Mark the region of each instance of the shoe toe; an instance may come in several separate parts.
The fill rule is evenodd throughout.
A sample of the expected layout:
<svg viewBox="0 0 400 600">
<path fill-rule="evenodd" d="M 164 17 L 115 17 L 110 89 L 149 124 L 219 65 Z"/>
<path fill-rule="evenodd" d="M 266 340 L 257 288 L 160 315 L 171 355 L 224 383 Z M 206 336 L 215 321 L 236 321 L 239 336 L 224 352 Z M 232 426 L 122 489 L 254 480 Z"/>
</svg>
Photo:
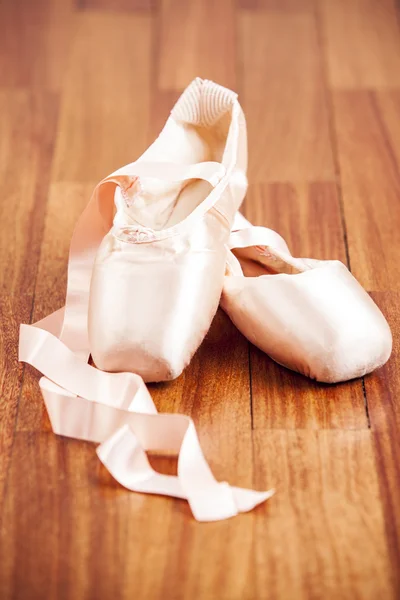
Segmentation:
<svg viewBox="0 0 400 600">
<path fill-rule="evenodd" d="M 119 342 L 115 336 L 107 343 L 104 339 L 100 342 L 99 346 L 93 345 L 92 354 L 93 359 L 97 367 L 102 370 L 112 372 L 134 372 L 142 377 L 145 382 L 156 382 L 173 380 L 179 376 L 186 366 L 188 360 L 183 352 L 166 355 L 154 350 L 147 348 L 145 344 L 124 344 L 124 341 Z"/>
<path fill-rule="evenodd" d="M 373 301 L 342 263 L 333 261 L 319 267 L 296 275 L 275 275 L 250 278 L 238 277 L 226 277 L 222 305 L 233 321 L 246 337 L 280 364 L 321 382 L 334 383 L 351 379 L 367 374 L 384 364 L 390 356 L 392 345 L 391 331 L 382 313 Z"/>
<path fill-rule="evenodd" d="M 88 324 L 90 348 L 94 362 L 100 369 L 108 371 L 127 371 L 139 374 L 147 382 L 167 381 L 178 377 L 188 364 L 207 332 L 217 309 L 222 286 L 226 258 L 223 252 L 192 252 L 189 247 L 186 251 L 185 240 L 176 239 L 175 244 L 183 246 L 182 255 L 166 246 L 149 246 L 142 252 L 133 245 L 120 248 L 118 241 L 105 238 L 103 253 L 99 255 L 93 270 L 91 285 Z"/>
<path fill-rule="evenodd" d="M 392 348 L 392 338 L 390 330 L 385 320 L 376 319 L 376 315 L 370 314 L 370 324 L 366 327 L 359 327 L 357 322 L 351 331 L 343 331 L 338 335 L 333 334 L 330 342 L 325 346 L 321 345 L 318 352 L 307 355 L 305 374 L 312 378 L 325 383 L 337 383 L 363 376 L 382 366 L 389 359 Z"/>
</svg>

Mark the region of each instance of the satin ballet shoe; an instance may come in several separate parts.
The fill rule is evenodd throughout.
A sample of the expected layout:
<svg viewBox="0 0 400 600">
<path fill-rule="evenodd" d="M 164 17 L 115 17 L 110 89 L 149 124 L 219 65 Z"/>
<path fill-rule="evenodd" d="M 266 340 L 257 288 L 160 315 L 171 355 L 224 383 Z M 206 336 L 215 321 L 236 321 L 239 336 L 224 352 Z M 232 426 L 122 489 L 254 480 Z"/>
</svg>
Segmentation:
<svg viewBox="0 0 400 600">
<path fill-rule="evenodd" d="M 231 486 L 214 478 L 202 452 L 193 421 L 185 415 L 158 413 L 140 373 L 148 379 L 169 379 L 180 372 L 203 337 L 217 307 L 223 283 L 231 223 L 246 190 L 246 129 L 243 115 L 234 93 L 210 82 L 196 79 L 177 103 L 160 137 L 138 161 L 119 170 L 100 182 L 76 225 L 70 246 L 65 306 L 35 324 L 22 324 L 20 330 L 19 359 L 32 365 L 43 374 L 39 384 L 54 432 L 60 435 L 98 443 L 97 453 L 100 460 L 119 483 L 132 491 L 187 499 L 197 521 L 214 521 L 228 518 L 253 508 L 273 496 L 274 490 L 260 492 Z M 178 455 L 177 476 L 165 475 L 153 470 L 146 456 L 149 451 Z M 88 363 L 91 353 L 97 366 L 112 372 L 97 369 Z"/>
<path fill-rule="evenodd" d="M 105 236 L 96 255 L 91 280 L 88 326 L 91 353 L 96 367 L 106 371 L 132 371 L 142 376 L 145 381 L 165 381 L 178 377 L 204 338 L 218 307 L 224 279 L 228 240 L 234 216 L 241 203 L 247 188 L 246 172 L 247 156 L 245 119 L 235 93 L 212 82 L 196 79 L 185 91 L 173 109 L 159 137 L 137 161 L 119 170 L 104 181 L 114 184 L 116 212 L 113 227 Z"/>
<path fill-rule="evenodd" d="M 371 298 L 352 275 L 344 264 L 336 260 L 322 260 L 293 258 L 285 241 L 278 233 L 266 228 L 253 226 L 238 214 L 229 243 L 232 254 L 228 258 L 228 275 L 225 280 L 221 301 L 221 305 L 239 330 L 253 343 L 279 364 L 321 382 L 334 383 L 349 380 L 369 373 L 383 365 L 390 357 L 392 345 L 391 331 L 383 315 Z"/>
</svg>

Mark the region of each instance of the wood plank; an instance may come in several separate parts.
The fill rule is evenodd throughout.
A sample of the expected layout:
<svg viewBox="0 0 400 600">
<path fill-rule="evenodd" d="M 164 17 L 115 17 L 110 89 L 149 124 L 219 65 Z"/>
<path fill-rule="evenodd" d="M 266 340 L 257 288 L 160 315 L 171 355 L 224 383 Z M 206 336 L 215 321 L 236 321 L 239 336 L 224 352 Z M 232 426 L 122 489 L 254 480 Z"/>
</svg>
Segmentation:
<svg viewBox="0 0 400 600">
<path fill-rule="evenodd" d="M 76 222 L 91 196 L 95 183 L 82 183 L 57 182 L 50 185 L 38 272 L 32 322 L 36 322 L 60 307 L 64 304 L 67 279 L 67 270 L 69 246 L 74 227 Z M 38 380 L 38 373 L 32 368 L 27 365 L 21 396 L 17 427 L 18 431 L 51 431 L 50 423 L 43 405 L 43 400 L 37 384 Z M 175 92 L 152 93 L 151 117 L 148 121 L 149 131 L 146 136 L 148 143 L 152 142 L 160 132 L 169 113 L 179 94 Z"/>
<path fill-rule="evenodd" d="M 57 114 L 57 99 L 55 95 L 45 92 L 32 92 L 25 90 L 0 89 L 0 195 L 1 199 L 0 212 L 0 221 L 2 225 L 0 240 L 0 293 L 32 294 L 34 289 L 40 246 L 54 140 Z"/>
<path fill-rule="evenodd" d="M 0 431 L 0 507 L 2 506 L 7 478 L 9 461 L 11 457 L 12 448 L 23 374 L 23 365 L 18 362 L 18 349 L 19 327 L 20 323 L 29 320 L 33 296 L 26 294 L 20 295 L 0 295 L 0 302 Z"/>
<path fill-rule="evenodd" d="M 309 183 L 288 183 L 250 184 L 243 208 L 244 213 L 251 223 L 271 228 L 283 236 L 294 256 L 324 259 L 335 259 L 340 260 L 346 264 L 346 252 L 338 191 L 336 184 L 329 182 L 311 182 Z"/>
<path fill-rule="evenodd" d="M 274 428 L 281 429 L 357 429 L 368 428 L 368 420 L 365 409 L 362 383 L 361 379 L 335 385 L 329 385 L 316 382 L 289 370 L 277 364 L 258 348 L 251 346 L 250 353 L 252 379 L 253 421 L 255 429 Z"/>
<path fill-rule="evenodd" d="M 50 184 L 46 212 L 35 293 L 35 304 L 41 303 L 49 297 L 50 305 L 49 310 L 54 311 L 64 304 L 67 279 L 68 256 L 70 243 L 75 226 L 81 214 L 88 203 L 97 182 L 83 184 L 77 183 L 60 182 Z M 36 306 L 34 318 L 40 319 L 45 316 Z"/>
<path fill-rule="evenodd" d="M 99 10 L 124 11 L 150 11 L 156 8 L 157 4 L 157 0 L 77 0 L 80 7 L 84 9 Z"/>
<path fill-rule="evenodd" d="M 276 12 L 248 12 L 241 13 L 239 20 L 239 51 L 242 58 L 241 79 L 242 99 L 247 118 L 249 139 L 250 159 L 249 177 L 251 182 L 258 183 L 274 181 L 297 182 L 334 179 L 334 168 L 330 144 L 327 110 L 315 19 L 312 14 L 280 14 Z"/>
<path fill-rule="evenodd" d="M 59 129 L 52 177 L 53 181 L 86 182 L 98 181 L 120 166 L 133 161 L 145 149 L 148 124 L 150 83 L 150 39 L 151 17 L 146 15 L 111 13 L 81 12 L 77 16 L 62 99 Z"/>
<path fill-rule="evenodd" d="M 374 299 L 387 317 L 393 333 L 394 342 L 392 356 L 384 367 L 365 379 L 365 387 L 371 425 L 374 437 L 377 466 L 384 511 L 388 542 L 396 586 L 400 591 L 400 573 L 398 569 L 400 562 L 400 517 L 398 509 L 400 505 L 400 379 L 399 375 L 400 361 L 400 314 L 399 309 L 400 293 L 379 292 L 373 294 Z"/>
<path fill-rule="evenodd" d="M 161 0 L 160 33 L 160 41 L 157 48 L 158 86 L 161 90 L 176 89 L 181 90 L 187 86 L 191 80 L 198 76 L 212 80 L 229 88 L 236 88 L 235 51 L 235 23 L 234 0 L 220 0 L 216 2 L 212 0 Z"/>
<path fill-rule="evenodd" d="M 400 352 L 400 311 L 399 306 L 400 294 L 392 292 L 374 292 L 372 296 L 388 320 L 393 336 L 393 348 L 391 357 L 385 366 L 365 378 L 365 385 L 372 428 L 378 432 L 400 430 Z"/>
<path fill-rule="evenodd" d="M 257 567 L 254 572 L 257 598 L 292 598 L 309 600 L 323 598 L 359 599 L 396 598 L 391 582 L 392 577 L 385 537 L 383 518 L 370 431 L 260 431 L 255 431 L 255 469 L 257 485 L 261 487 L 273 483 L 277 489 L 277 494 L 269 503 L 257 511 L 254 560 Z"/>
<path fill-rule="evenodd" d="M 0 86 L 43 88 L 47 90 L 58 91 L 61 86 L 65 69 L 66 54 L 68 49 L 70 29 L 72 18 L 72 0 L 13 0 L 0 3 L 0 21 L 2 25 L 2 34 L 0 38 Z"/>
<path fill-rule="evenodd" d="M 114 535 L 108 524 L 116 525 L 115 517 L 124 495 L 122 490 L 114 491 L 113 507 L 110 502 L 110 488 L 95 487 L 90 481 L 97 478 L 98 463 L 93 446 L 79 442 L 58 438 L 50 434 L 18 434 L 15 442 L 9 489 L 4 513 L 7 517 L 1 532 L 0 543 L 2 596 L 6 598 L 19 597 L 36 599 L 43 598 L 82 598 L 89 589 L 92 597 L 105 598 L 113 582 L 117 581 L 115 559 L 108 555 L 110 562 L 104 561 L 101 565 L 101 577 L 89 568 L 96 560 L 96 553 L 104 551 L 104 544 L 113 544 Z M 20 498 L 22 494 L 26 501 L 22 511 Z M 95 502 L 98 497 L 100 503 L 95 511 Z M 134 506 L 129 505 L 134 514 Z M 129 518 L 125 526 L 129 527 Z"/>
<path fill-rule="evenodd" d="M 94 598 L 188 598 L 253 598 L 252 582 L 249 578 L 252 556 L 254 511 L 226 522 L 203 524 L 194 522 L 186 503 L 170 499 L 133 494 L 112 483 L 98 463 L 90 444 L 55 437 L 50 433 L 18 433 L 15 446 L 0 546 L 4 553 L 0 561 L 0 580 L 10 597 L 60 597 L 68 599 L 83 597 L 87 589 Z M 247 343 L 235 329 L 223 313 L 219 312 L 204 343 L 183 375 L 174 382 L 149 386 L 159 409 L 191 414 L 197 424 L 203 448 L 217 477 L 250 488 L 253 478 Z M 21 495 L 27 499 L 25 510 L 21 511 Z"/>
<path fill-rule="evenodd" d="M 0 531 L 0 597 L 58 600 L 148 598 L 245 600 L 282 599 L 395 599 L 400 591 L 400 564 L 399 307 L 399 223 L 400 95 L 398 38 L 394 0 L 221 0 L 163 0 L 156 17 L 155 0 L 72 0 L 36 0 L 17 0 L 0 5 L 0 189 L 2 197 L 0 251 L 0 499 L 3 521 Z M 63 302 L 68 247 L 74 223 L 99 178 L 136 157 L 159 132 L 181 89 L 197 74 L 240 89 L 249 124 L 251 186 L 245 207 L 247 218 L 283 233 L 295 255 L 346 260 L 343 224 L 345 218 L 352 270 L 373 295 L 391 322 L 396 339 L 392 361 L 365 380 L 370 430 L 361 381 L 335 386 L 318 385 L 279 366 L 248 344 L 221 311 L 188 369 L 174 382 L 149 386 L 159 409 L 193 415 L 204 451 L 218 479 L 257 489 L 277 488 L 277 496 L 252 512 L 222 523 L 196 524 L 185 502 L 127 492 L 112 480 L 97 460 L 93 445 L 52 435 L 33 369 L 17 365 L 17 325 L 29 321 L 34 291 L 33 321 L 58 307 Z M 323 64 L 325 52 L 333 101 L 333 141 L 329 133 Z M 166 473 L 176 470 L 175 460 L 152 456 L 152 463 Z M 50 174 L 59 97 L 62 101 L 54 168 Z M 331 145 L 337 142 L 341 181 L 337 184 Z M 342 190 L 344 215 L 338 198 Z"/>
<path fill-rule="evenodd" d="M 360 380 L 334 386 L 317 383 L 276 364 L 256 347 L 250 346 L 253 419 L 253 428 L 341 428 L 348 429 L 368 427 L 362 384 Z M 279 232 L 286 240 L 294 256 L 310 257 L 324 259 L 338 259 L 346 264 L 346 253 L 338 194 L 335 183 L 287 184 L 286 183 L 250 185 L 244 208 L 246 216 L 252 223 L 269 227 Z"/>
<path fill-rule="evenodd" d="M 348 0 L 322 0 L 316 4 L 319 8 L 322 20 L 321 25 L 324 35 L 330 84 L 335 88 L 359 89 L 364 88 L 380 88 L 395 87 L 400 84 L 400 56 L 399 25 L 396 4 L 396 0 L 358 0 L 349 2 Z"/>
<path fill-rule="evenodd" d="M 34 304 L 31 322 L 36 322 L 64 305 L 67 280 L 67 271 L 69 248 L 70 242 L 75 224 L 90 198 L 95 184 L 85 184 L 61 182 L 51 184 L 49 192 L 36 286 Z M 27 365 L 22 389 L 17 426 L 18 431 L 50 431 L 50 424 L 43 406 L 43 400 L 38 385 L 38 373 L 32 368 Z"/>
<path fill-rule="evenodd" d="M 249 10 L 259 10 L 265 9 L 283 12 L 312 12 L 314 8 L 314 0 L 237 0 L 237 6 L 242 9 Z"/>
<path fill-rule="evenodd" d="M 159 411 L 183 412 L 191 415 L 195 422 L 204 452 L 216 477 L 242 487 L 252 487 L 252 448 L 248 356 L 248 344 L 222 311 L 218 311 L 208 335 L 182 376 L 174 382 L 149 386 Z M 175 505 L 173 519 L 173 542 L 168 551 L 169 556 L 160 597 L 193 598 L 206 599 L 216 597 L 223 599 L 254 598 L 252 582 L 248 575 L 251 567 L 254 530 L 253 526 L 255 511 L 226 522 L 210 523 L 204 528 L 192 520 L 178 520 Z M 187 561 L 181 562 L 182 555 L 188 556 Z M 218 561 L 208 559 L 218 555 Z M 236 550 L 240 544 L 240 553 Z"/>
<path fill-rule="evenodd" d="M 50 434 L 18 435 L 11 477 L 13 494 L 8 497 L 1 537 L 2 558 L 0 568 L 4 597 L 82 598 L 88 590 L 95 598 L 121 597 L 188 597 L 187 590 L 196 590 L 196 598 L 316 598 L 325 597 L 358 598 L 395 597 L 390 587 L 390 573 L 371 445 L 370 432 L 261 432 L 256 433 L 257 479 L 261 487 L 275 482 L 279 491 L 275 498 L 255 512 L 231 521 L 204 526 L 184 518 L 180 509 L 167 516 L 163 509 L 169 500 L 132 494 L 112 484 L 97 465 L 93 450 L 89 445 L 54 437 Z M 246 552 L 233 568 L 228 561 L 229 543 L 241 543 L 239 522 L 254 536 L 254 563 L 249 563 Z M 219 569 L 220 578 L 206 588 L 204 578 L 210 569 Z M 24 511 L 19 510 L 18 496 L 22 491 L 29 500 Z M 256 516 L 253 530 L 247 521 L 252 514 Z M 240 589 L 234 585 L 242 578 L 247 585 Z M 161 542 L 169 535 L 168 550 Z"/>
<path fill-rule="evenodd" d="M 180 412 L 191 415 L 198 429 L 206 456 L 210 456 L 210 461 L 217 475 L 229 479 L 229 473 L 235 481 L 242 480 L 241 485 L 251 485 L 247 469 L 251 469 L 251 443 L 247 438 L 246 431 L 250 433 L 251 420 L 250 407 L 250 390 L 248 364 L 248 342 L 236 329 L 223 311 L 219 310 L 207 335 L 188 367 L 179 378 L 171 382 L 148 385 L 159 412 Z"/>
<path fill-rule="evenodd" d="M 399 290 L 400 266 L 398 258 L 400 249 L 400 233 L 397 224 L 400 220 L 400 204 L 398 200 L 400 192 L 400 182 L 398 156 L 400 149 L 400 139 L 392 136 L 390 124 L 395 123 L 394 114 L 385 111 L 385 91 L 378 94 L 365 91 L 341 91 L 333 93 L 335 121 L 345 217 L 348 231 L 348 243 L 352 272 L 367 290 Z"/>
<path fill-rule="evenodd" d="M 400 163 L 400 90 L 394 90 L 376 91 L 373 97 L 376 102 L 378 116 L 381 120 L 382 128 L 390 139 L 389 143 L 390 149 L 393 153 L 397 167 Z"/>
<path fill-rule="evenodd" d="M 384 512 L 386 534 L 392 568 L 393 587 L 397 590 L 397 598 L 400 590 L 400 574 L 399 570 L 400 552 L 400 521 L 398 508 L 400 499 L 400 469 L 399 465 L 400 453 L 400 446 L 399 431 L 398 427 L 392 427 L 390 430 L 373 431 L 375 455 L 379 478 L 380 490 Z"/>
<path fill-rule="evenodd" d="M 153 143 L 160 133 L 173 107 L 181 94 L 180 91 L 174 90 L 166 91 L 162 91 L 153 88 L 151 95 L 151 111 L 149 121 L 148 142 L 149 144 Z"/>
</svg>

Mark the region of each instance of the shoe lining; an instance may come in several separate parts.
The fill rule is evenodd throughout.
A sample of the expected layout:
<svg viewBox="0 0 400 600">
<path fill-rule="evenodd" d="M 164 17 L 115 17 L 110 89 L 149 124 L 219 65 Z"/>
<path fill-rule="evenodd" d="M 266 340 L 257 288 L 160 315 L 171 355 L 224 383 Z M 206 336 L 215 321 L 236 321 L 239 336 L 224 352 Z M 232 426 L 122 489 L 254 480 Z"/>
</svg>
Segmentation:
<svg viewBox="0 0 400 600">
<path fill-rule="evenodd" d="M 212 186 L 204 180 L 190 180 L 182 182 L 166 182 L 151 178 L 141 178 L 140 183 L 141 189 L 138 193 L 132 206 L 124 206 L 123 210 L 128 219 L 130 224 L 137 224 L 155 230 L 161 230 L 178 224 L 190 214 L 212 191 Z M 230 114 L 225 114 L 218 123 L 210 127 L 178 122 L 171 118 L 160 136 L 142 157 L 146 162 L 156 162 L 165 161 L 186 164 L 190 164 L 207 161 L 222 162 L 225 147 L 230 124 Z"/>
<path fill-rule="evenodd" d="M 264 275 L 293 274 L 299 274 L 311 268 L 301 259 L 295 259 L 289 254 L 284 254 L 269 246 L 252 246 L 250 247 L 233 249 L 232 252 L 239 261 L 243 271 L 244 276 L 249 277 L 256 277 Z"/>
</svg>

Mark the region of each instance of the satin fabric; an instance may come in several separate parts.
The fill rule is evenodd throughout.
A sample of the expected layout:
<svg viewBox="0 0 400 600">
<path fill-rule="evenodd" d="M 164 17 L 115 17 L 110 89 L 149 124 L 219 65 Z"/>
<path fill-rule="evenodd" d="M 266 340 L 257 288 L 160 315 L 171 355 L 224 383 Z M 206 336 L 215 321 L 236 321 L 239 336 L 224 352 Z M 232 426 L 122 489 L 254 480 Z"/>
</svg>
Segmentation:
<svg viewBox="0 0 400 600">
<path fill-rule="evenodd" d="M 202 110 L 198 107 L 203 81 L 195 80 L 178 109 L 178 115 L 211 120 L 231 102 L 233 128 L 229 131 L 230 140 L 221 163 L 206 161 L 193 165 L 157 161 L 158 156 L 148 156 L 116 171 L 97 186 L 74 231 L 69 254 L 67 295 L 65 307 L 33 325 L 20 325 L 19 359 L 32 365 L 44 375 L 39 384 L 54 432 L 60 435 L 99 443 L 97 454 L 104 465 L 123 486 L 133 491 L 171 496 L 187 500 L 196 519 L 200 521 L 221 520 L 251 509 L 271 496 L 275 491 L 259 492 L 237 488 L 215 480 L 202 453 L 192 419 L 182 415 L 158 414 L 142 378 L 134 372 L 107 373 L 90 366 L 87 362 L 91 351 L 88 333 L 89 296 L 92 307 L 95 297 L 97 317 L 90 315 L 90 326 L 95 345 L 107 346 L 109 339 L 97 338 L 97 328 L 107 328 L 107 321 L 120 335 L 121 329 L 111 317 L 119 314 L 130 327 L 129 334 L 141 336 L 139 307 L 143 308 L 147 326 L 158 319 L 157 335 L 164 326 L 162 311 L 174 310 L 170 290 L 182 291 L 186 285 L 186 300 L 195 275 L 199 275 L 208 300 L 201 299 L 206 317 L 195 322 L 199 333 L 195 343 L 183 335 L 184 343 L 169 347 L 172 353 L 188 356 L 205 331 L 206 323 L 217 304 L 218 286 L 222 286 L 223 264 L 226 257 L 229 226 L 236 204 L 241 201 L 247 184 L 244 172 L 237 165 L 245 160 L 246 149 L 242 147 L 244 130 L 240 107 L 231 101 L 233 93 L 208 82 L 207 89 L 213 91 L 214 101 L 207 97 Z M 120 193 L 127 202 L 126 209 L 142 188 L 141 181 L 154 176 L 163 182 L 200 178 L 214 189 L 180 224 L 158 231 L 132 223 L 129 213 L 118 211 L 111 231 L 114 214 L 114 198 Z M 168 476 L 157 473 L 151 468 L 146 456 L 148 450 L 178 454 L 178 476 Z M 140 290 L 130 277 L 130 269 L 142 287 L 150 283 L 143 296 L 148 302 L 140 302 Z M 150 269 L 156 265 L 161 284 L 159 288 L 152 286 L 157 274 Z M 174 345 L 179 334 L 169 329 L 168 339 Z M 121 343 L 120 359 L 126 359 L 124 339 Z M 152 356 L 164 358 L 158 349 L 151 349 Z M 96 259 L 96 272 L 90 294 L 90 283 Z M 183 322 L 188 331 L 191 311 Z M 208 283 L 206 274 L 210 269 L 213 281 Z M 179 328 L 178 312 L 172 322 Z M 151 363 L 155 372 L 160 363 Z M 130 348 L 134 348 L 136 342 L 133 336 Z M 183 283 L 183 275 L 192 280 Z M 161 263 L 163 258 L 166 266 L 165 273 Z M 141 257 L 144 264 L 139 275 Z M 202 293 L 197 287 L 197 300 Z M 106 316 L 98 320 L 99 313 Z"/>
<path fill-rule="evenodd" d="M 236 258 L 232 263 L 231 276 L 226 276 L 221 301 L 221 305 L 241 332 L 254 344 L 280 364 L 318 381 L 332 383 L 344 381 L 362 376 L 382 366 L 390 357 L 392 345 L 391 331 L 383 315 L 371 298 L 341 262 L 293 258 L 289 252 L 285 241 L 275 232 L 265 228 L 253 227 L 240 215 L 234 225 L 245 228 L 232 233 L 230 243 Z"/>
<path fill-rule="evenodd" d="M 95 364 L 104 371 L 134 371 L 149 383 L 177 378 L 188 364 L 207 332 L 218 307 L 223 285 L 231 225 L 247 189 L 246 171 L 247 163 L 246 130 L 243 113 L 234 93 L 211 82 L 196 79 L 178 101 L 159 137 L 135 164 L 135 172 L 141 175 L 129 185 L 119 183 L 123 195 L 116 195 L 117 214 L 114 219 L 114 226 L 101 243 L 94 262 L 91 279 L 88 329 L 90 350 Z M 205 158 L 212 148 L 221 155 L 221 163 L 209 161 L 191 165 L 163 163 L 170 156 L 186 161 L 197 156 Z M 206 181 L 209 185 L 185 187 L 174 183 L 195 179 Z M 185 217 L 176 223 L 168 224 L 176 213 Z M 160 226 L 160 213 L 167 219 L 167 226 Z M 123 170 L 118 177 L 127 176 Z"/>
<path fill-rule="evenodd" d="M 132 244 L 118 239 L 111 233 L 106 235 L 98 251 L 92 277 L 88 320 L 91 354 L 96 365 L 104 371 L 133 371 L 141 375 L 145 381 L 164 381 L 176 378 L 187 365 L 206 334 L 218 307 L 225 271 L 227 250 L 226 245 L 229 234 L 228 223 L 216 213 L 207 213 L 199 225 L 180 235 L 169 237 L 152 244 Z"/>
<path fill-rule="evenodd" d="M 101 443 L 97 448 L 97 455 L 104 465 L 121 485 L 132 491 L 170 496 L 187 500 L 197 521 L 212 521 L 225 519 L 250 510 L 273 495 L 275 491 L 259 492 L 229 486 L 226 482 L 216 482 L 201 451 L 193 421 L 187 416 L 176 414 L 158 414 L 150 395 L 141 378 L 133 373 L 108 373 L 102 372 L 87 364 L 59 340 L 55 334 L 59 331 L 64 314 L 62 309 L 34 325 L 21 325 L 19 359 L 30 364 L 46 375 L 39 382 L 54 433 L 64 436 Z M 178 476 L 169 476 L 157 473 L 149 464 L 146 454 L 148 450 L 178 454 Z"/>
</svg>

